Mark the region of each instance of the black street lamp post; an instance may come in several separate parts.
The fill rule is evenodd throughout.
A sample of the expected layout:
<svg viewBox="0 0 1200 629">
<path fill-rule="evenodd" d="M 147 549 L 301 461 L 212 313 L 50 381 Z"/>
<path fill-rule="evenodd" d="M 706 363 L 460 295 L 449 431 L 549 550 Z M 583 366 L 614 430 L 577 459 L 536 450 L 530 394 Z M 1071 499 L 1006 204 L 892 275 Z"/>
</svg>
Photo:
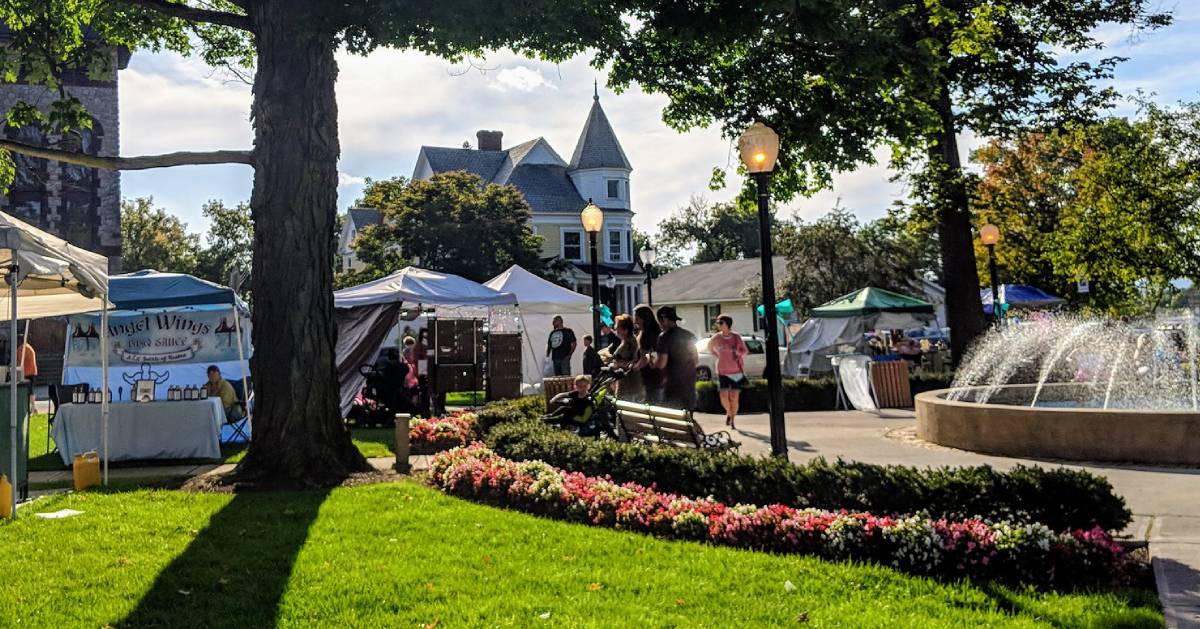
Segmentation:
<svg viewBox="0 0 1200 629">
<path fill-rule="evenodd" d="M 593 339 L 600 339 L 600 295 L 598 267 L 597 236 L 603 225 L 603 211 L 590 200 L 581 213 L 581 222 L 589 237 L 589 250 L 592 302 L 593 300 L 592 315 L 593 329 L 592 333 Z"/>
<path fill-rule="evenodd" d="M 647 304 L 653 308 L 652 290 L 653 270 L 653 266 L 656 261 L 657 253 L 654 248 L 650 247 L 639 251 L 639 257 L 643 265 L 646 275 L 646 282 Z"/>
<path fill-rule="evenodd" d="M 766 366 L 765 371 L 768 387 L 768 408 L 770 420 L 770 439 L 773 456 L 787 459 L 787 446 L 780 365 L 775 286 L 770 225 L 769 188 L 772 172 L 778 155 L 779 139 L 774 131 L 760 122 L 755 122 L 737 141 L 742 160 L 757 186 L 762 292 L 765 321 Z"/>
<path fill-rule="evenodd" d="M 988 248 L 989 270 L 994 322 L 998 325 L 1002 319 L 1001 305 L 998 296 L 999 286 L 997 282 L 997 270 L 995 258 L 995 246 L 1000 240 L 1000 231 L 995 225 L 989 223 L 984 225 L 980 230 L 980 241 Z"/>
</svg>

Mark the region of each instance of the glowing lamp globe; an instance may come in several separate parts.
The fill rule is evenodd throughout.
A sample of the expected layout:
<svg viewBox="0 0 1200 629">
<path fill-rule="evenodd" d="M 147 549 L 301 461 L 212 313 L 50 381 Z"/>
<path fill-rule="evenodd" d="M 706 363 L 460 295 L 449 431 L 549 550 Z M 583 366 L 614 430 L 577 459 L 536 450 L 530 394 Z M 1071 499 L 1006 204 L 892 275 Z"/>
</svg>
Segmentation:
<svg viewBox="0 0 1200 629">
<path fill-rule="evenodd" d="M 1000 231 L 995 225 L 989 223 L 980 228 L 980 241 L 985 245 L 995 245 L 1001 240 Z"/>
<path fill-rule="evenodd" d="M 589 202 L 580 215 L 582 225 L 585 231 L 589 233 L 599 233 L 602 229 L 604 217 L 603 212 L 600 208 L 593 203 Z"/>
<path fill-rule="evenodd" d="M 743 162 L 751 174 L 764 173 L 773 172 L 778 155 L 780 142 L 777 134 L 769 127 L 760 122 L 756 122 L 745 131 L 738 139 L 738 148 Z"/>
</svg>

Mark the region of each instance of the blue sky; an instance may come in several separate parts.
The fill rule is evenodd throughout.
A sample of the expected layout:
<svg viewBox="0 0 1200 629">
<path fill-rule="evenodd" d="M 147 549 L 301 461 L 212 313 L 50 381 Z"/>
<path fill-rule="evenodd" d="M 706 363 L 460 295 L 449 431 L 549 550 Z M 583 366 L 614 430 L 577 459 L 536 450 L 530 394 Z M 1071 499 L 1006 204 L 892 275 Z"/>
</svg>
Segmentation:
<svg viewBox="0 0 1200 629">
<path fill-rule="evenodd" d="M 366 58 L 339 54 L 340 75 L 337 88 L 341 145 L 339 209 L 345 209 L 361 192 L 363 179 L 411 174 L 420 145 L 458 146 L 474 139 L 476 129 L 502 129 L 505 147 L 542 135 L 565 157 L 571 153 L 591 102 L 593 80 L 600 80 L 601 101 L 634 168 L 631 188 L 636 227 L 648 231 L 696 193 L 718 201 L 732 196 L 734 190 L 711 192 L 706 188 L 712 167 L 728 167 L 736 157 L 729 142 L 713 128 L 678 133 L 661 122 L 660 114 L 666 98 L 633 90 L 617 95 L 603 88 L 605 78 L 581 57 L 562 64 L 541 63 L 502 52 L 468 67 L 414 53 L 379 50 Z M 248 119 L 250 87 L 216 74 L 201 62 L 169 54 L 136 53 L 120 78 L 122 155 L 249 147 L 253 138 Z M 1104 28 L 1096 33 L 1107 45 L 1100 54 L 1130 57 L 1118 70 L 1113 84 L 1125 94 L 1142 89 L 1164 104 L 1200 98 L 1200 0 L 1178 0 L 1158 4 L 1176 15 L 1176 23 L 1167 29 L 1134 37 L 1127 28 Z M 252 173 L 246 166 L 201 166 L 122 174 L 122 193 L 125 198 L 149 196 L 197 230 L 205 228 L 199 207 L 210 198 L 232 203 L 249 200 Z M 869 166 L 837 176 L 833 189 L 790 204 L 789 210 L 805 218 L 819 217 L 839 201 L 864 219 L 882 216 L 891 203 L 906 193 L 901 185 L 888 182 L 890 173 L 883 166 Z M 977 140 L 964 138 L 967 149 Z"/>
</svg>

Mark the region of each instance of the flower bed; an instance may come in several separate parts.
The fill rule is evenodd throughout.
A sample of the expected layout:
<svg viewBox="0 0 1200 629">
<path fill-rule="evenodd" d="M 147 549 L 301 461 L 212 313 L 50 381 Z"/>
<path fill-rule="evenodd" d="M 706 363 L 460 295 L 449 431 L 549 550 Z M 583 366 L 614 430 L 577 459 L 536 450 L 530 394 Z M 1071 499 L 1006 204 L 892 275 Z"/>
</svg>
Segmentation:
<svg viewBox="0 0 1200 629">
<path fill-rule="evenodd" d="M 477 424 L 477 415 L 469 411 L 457 411 L 443 417 L 427 419 L 415 418 L 410 422 L 409 437 L 412 454 L 432 454 L 467 444 Z"/>
<path fill-rule="evenodd" d="M 1071 587 L 1124 581 L 1133 563 L 1102 529 L 1057 533 L 1042 524 L 1016 524 L 969 519 L 955 521 L 914 516 L 880 517 L 868 513 L 794 508 L 782 505 L 727 505 L 709 498 L 692 499 L 631 483 L 618 484 L 610 480 L 561 470 L 540 461 L 513 462 L 478 444 L 441 453 L 433 461 L 431 479 L 445 493 L 474 498 L 557 518 L 675 538 L 774 552 L 808 554 L 832 560 L 872 561 L 914 574 L 944 577 L 963 577 Z"/>
</svg>

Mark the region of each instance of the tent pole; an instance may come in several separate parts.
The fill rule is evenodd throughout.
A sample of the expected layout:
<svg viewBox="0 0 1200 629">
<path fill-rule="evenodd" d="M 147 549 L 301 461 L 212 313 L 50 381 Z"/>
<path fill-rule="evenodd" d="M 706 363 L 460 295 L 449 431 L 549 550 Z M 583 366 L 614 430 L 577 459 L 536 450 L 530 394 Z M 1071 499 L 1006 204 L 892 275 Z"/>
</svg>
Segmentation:
<svg viewBox="0 0 1200 629">
<path fill-rule="evenodd" d="M 518 304 L 517 309 L 517 315 L 520 322 L 520 332 L 523 337 L 525 337 L 526 344 L 530 350 L 532 356 L 535 361 L 535 365 L 539 364 L 537 360 L 539 356 L 537 351 L 533 345 L 521 310 Z M 538 384 L 531 382 L 530 384 L 531 385 Z"/>
<path fill-rule="evenodd" d="M 100 342 L 101 348 L 101 367 L 102 371 L 101 396 L 102 440 L 103 460 L 104 464 L 103 477 L 104 484 L 108 486 L 109 480 L 109 385 L 108 330 L 108 318 L 109 304 L 107 290 L 102 297 L 101 321 L 102 325 Z"/>
<path fill-rule="evenodd" d="M 18 456 L 17 379 L 17 331 L 18 327 L 17 318 L 17 277 L 19 270 L 17 259 L 17 249 L 10 249 L 10 262 L 8 281 L 10 285 L 10 367 L 9 371 L 10 419 L 10 473 L 13 477 L 9 479 L 11 495 L 11 519 L 16 519 L 17 489 L 19 482 L 17 475 Z"/>
<path fill-rule="evenodd" d="M 241 328 L 240 323 L 241 314 L 236 302 L 236 296 L 233 306 L 233 310 L 235 322 L 235 332 L 237 340 L 237 344 L 239 360 L 239 368 L 242 380 L 244 401 L 246 405 L 246 417 L 250 418 L 250 409 L 249 398 L 251 393 L 248 387 L 247 368 L 245 361 Z"/>
</svg>

